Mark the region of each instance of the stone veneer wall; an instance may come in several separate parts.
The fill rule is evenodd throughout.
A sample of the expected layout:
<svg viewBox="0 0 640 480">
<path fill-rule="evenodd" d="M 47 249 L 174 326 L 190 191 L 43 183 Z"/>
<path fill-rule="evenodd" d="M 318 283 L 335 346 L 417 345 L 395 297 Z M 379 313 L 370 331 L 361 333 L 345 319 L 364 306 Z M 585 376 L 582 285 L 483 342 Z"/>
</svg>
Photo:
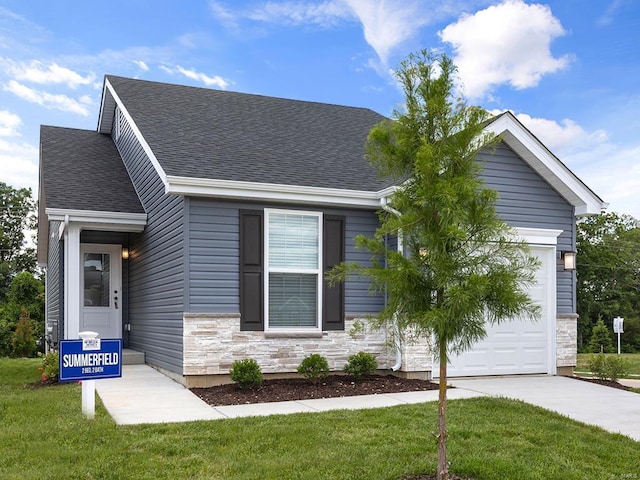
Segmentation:
<svg viewBox="0 0 640 480">
<path fill-rule="evenodd" d="M 363 329 L 354 327 L 367 324 L 365 318 L 348 315 L 345 319 L 345 330 L 320 332 L 316 334 L 302 334 L 268 333 L 260 331 L 240 331 L 240 314 L 196 314 L 186 313 L 184 317 L 183 339 L 184 351 L 183 375 L 188 376 L 219 375 L 227 375 L 235 360 L 250 358 L 256 359 L 264 374 L 295 372 L 303 358 L 314 353 L 319 353 L 326 357 L 331 370 L 341 371 L 350 355 L 363 351 L 373 354 L 377 357 L 379 368 L 384 369 L 391 368 L 395 362 L 395 354 L 388 342 L 389 337 L 385 330 L 372 330 L 367 327 Z"/>
<path fill-rule="evenodd" d="M 557 316 L 556 323 L 556 347 L 557 369 L 557 374 L 569 374 L 573 373 L 573 369 L 577 363 L 577 324 L 578 314 L 562 314 Z"/>
</svg>

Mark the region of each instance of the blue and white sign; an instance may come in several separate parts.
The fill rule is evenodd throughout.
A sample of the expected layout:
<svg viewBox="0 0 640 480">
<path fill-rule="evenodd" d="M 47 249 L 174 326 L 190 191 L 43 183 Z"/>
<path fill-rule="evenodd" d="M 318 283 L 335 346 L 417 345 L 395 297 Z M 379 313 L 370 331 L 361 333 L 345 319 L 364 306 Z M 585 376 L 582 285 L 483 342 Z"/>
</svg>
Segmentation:
<svg viewBox="0 0 640 480">
<path fill-rule="evenodd" d="M 91 380 L 122 377 L 122 339 L 108 339 L 86 338 L 81 340 L 63 340 L 59 342 L 59 359 L 60 363 L 59 378 L 61 382 L 68 381 Z"/>
</svg>

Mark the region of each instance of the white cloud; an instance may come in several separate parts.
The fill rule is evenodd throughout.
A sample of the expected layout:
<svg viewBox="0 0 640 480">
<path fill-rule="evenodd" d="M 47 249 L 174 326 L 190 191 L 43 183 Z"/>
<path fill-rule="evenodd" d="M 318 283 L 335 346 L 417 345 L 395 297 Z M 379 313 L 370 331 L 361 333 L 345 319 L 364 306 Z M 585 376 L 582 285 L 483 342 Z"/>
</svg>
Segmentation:
<svg viewBox="0 0 640 480">
<path fill-rule="evenodd" d="M 537 4 L 527 4 L 520 0 L 505 0 L 501 3 L 470 15 L 464 15 L 455 23 L 449 25 L 439 32 L 442 41 L 452 44 L 455 51 L 454 60 L 459 69 L 460 76 L 464 84 L 466 95 L 472 98 L 482 97 L 496 85 L 507 83 L 518 89 L 522 89 L 536 86 L 544 74 L 553 73 L 566 67 L 570 62 L 570 56 L 554 57 L 550 51 L 550 45 L 553 39 L 566 34 L 559 20 L 554 17 L 549 6 Z"/>
<path fill-rule="evenodd" d="M 37 197 L 38 171 L 38 147 L 27 143 L 20 143 L 7 141 L 0 139 L 0 169 L 2 172 L 2 181 L 11 185 L 17 188 L 27 187 L 31 188 L 35 198 Z"/>
<path fill-rule="evenodd" d="M 572 119 L 563 119 L 559 122 L 549 119 L 533 117 L 525 113 L 518 113 L 512 112 L 521 123 L 526 127 L 552 152 L 560 157 L 574 153 L 579 150 L 591 149 L 597 146 L 607 144 L 609 140 L 609 134 L 604 130 L 596 130 L 592 132 L 588 132 Z M 498 110 L 494 110 L 489 113 L 496 115 L 504 111 Z"/>
<path fill-rule="evenodd" d="M 89 111 L 83 104 L 87 103 L 88 96 L 83 96 L 81 102 L 62 94 L 52 94 L 47 92 L 36 90 L 19 83 L 13 79 L 4 86 L 4 90 L 10 92 L 19 97 L 25 100 L 42 106 L 46 108 L 53 109 L 75 113 L 84 116 L 89 116 Z"/>
<path fill-rule="evenodd" d="M 295 2 L 291 1 L 277 2 L 273 1 L 267 2 L 259 8 L 247 11 L 242 15 L 247 18 L 256 21 L 289 25 L 315 24 L 324 27 L 328 27 L 336 25 L 346 18 L 351 18 L 351 14 L 349 10 L 343 2 L 330 0 L 318 3 L 316 2 Z M 218 8 L 215 12 L 228 22 L 231 20 L 231 13 L 227 10 Z"/>
<path fill-rule="evenodd" d="M 63 84 L 73 89 L 83 85 L 91 85 L 95 79 L 95 75 L 91 74 L 83 76 L 68 68 L 59 66 L 56 62 L 45 65 L 37 59 L 27 63 L 17 62 L 7 59 L 1 61 L 7 65 L 7 73 L 12 76 L 17 80 L 40 84 Z"/>
<path fill-rule="evenodd" d="M 0 136 L 20 136 L 18 129 L 22 123 L 22 122 L 19 116 L 10 112 L 7 110 L 0 110 Z"/>
<path fill-rule="evenodd" d="M 465 0 L 432 2 L 426 6 L 423 0 L 404 0 L 400 2 L 396 0 L 326 0 L 321 2 L 303 1 L 269 1 L 255 8 L 233 11 L 218 2 L 209 3 L 213 15 L 225 26 L 239 31 L 239 21 L 245 19 L 262 23 L 293 26 L 312 25 L 322 28 L 331 28 L 346 22 L 359 22 L 362 26 L 365 39 L 376 53 L 381 71 L 385 71 L 390 56 L 395 49 L 405 41 L 416 36 L 421 27 L 452 15 L 458 9 L 479 0 Z"/>
<path fill-rule="evenodd" d="M 388 65 L 389 58 L 393 50 L 408 39 L 416 35 L 420 28 L 432 22 L 434 18 L 433 11 L 427 12 L 424 3 L 415 1 L 408 1 L 402 2 L 381 0 L 373 3 L 369 0 L 345 0 L 362 24 L 365 40 L 375 51 L 383 67 Z"/>
<path fill-rule="evenodd" d="M 180 73 L 188 78 L 201 82 L 208 86 L 215 86 L 223 89 L 227 88 L 231 84 L 226 80 L 220 76 L 216 75 L 212 77 L 200 72 L 196 72 L 195 70 L 191 69 L 186 69 L 180 66 L 175 66 L 176 70 Z M 168 68 L 163 70 L 170 72 Z"/>
<path fill-rule="evenodd" d="M 132 62 L 142 70 L 146 72 L 147 71 L 149 71 L 149 68 L 147 64 L 143 61 L 139 60 L 135 61 L 135 60 Z"/>
</svg>

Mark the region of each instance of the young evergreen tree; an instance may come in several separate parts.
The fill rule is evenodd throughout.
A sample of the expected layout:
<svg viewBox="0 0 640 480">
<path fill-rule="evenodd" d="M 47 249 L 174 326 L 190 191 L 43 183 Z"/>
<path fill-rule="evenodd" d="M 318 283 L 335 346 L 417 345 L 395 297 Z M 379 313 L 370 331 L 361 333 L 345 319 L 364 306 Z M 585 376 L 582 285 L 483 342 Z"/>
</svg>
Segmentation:
<svg viewBox="0 0 640 480">
<path fill-rule="evenodd" d="M 456 68 L 449 57 L 422 52 L 408 56 L 395 74 L 405 93 L 405 109 L 394 112 L 394 119 L 377 124 L 370 132 L 367 145 L 368 156 L 381 174 L 393 176 L 401 185 L 390 198 L 390 208 L 379 212 L 380 225 L 373 238 L 358 236 L 355 244 L 372 252 L 371 267 L 345 263 L 333 271 L 329 278 L 343 280 L 347 275 L 358 274 L 369 277 L 373 290 L 387 293 L 387 304 L 373 322 L 379 326 L 394 322 L 399 332 L 434 339 L 434 351 L 439 361 L 438 456 L 437 476 L 439 480 L 448 479 L 446 390 L 448 360 L 453 355 L 464 351 L 486 336 L 486 325 L 518 317 L 538 318 L 540 309 L 529 297 L 526 289 L 533 284 L 538 262 L 496 213 L 497 192 L 484 187 L 480 177 L 481 165 L 475 157 L 480 150 L 492 147 L 497 140 L 483 131 L 489 115 L 483 108 L 468 105 L 463 98 L 455 96 Z M 399 234 L 403 237 L 404 254 L 388 247 L 384 237 Z"/>
<path fill-rule="evenodd" d="M 611 333 L 600 316 L 592 330 L 592 334 L 589 345 L 589 351 L 592 353 L 610 353 L 614 352 L 613 342 Z"/>
</svg>

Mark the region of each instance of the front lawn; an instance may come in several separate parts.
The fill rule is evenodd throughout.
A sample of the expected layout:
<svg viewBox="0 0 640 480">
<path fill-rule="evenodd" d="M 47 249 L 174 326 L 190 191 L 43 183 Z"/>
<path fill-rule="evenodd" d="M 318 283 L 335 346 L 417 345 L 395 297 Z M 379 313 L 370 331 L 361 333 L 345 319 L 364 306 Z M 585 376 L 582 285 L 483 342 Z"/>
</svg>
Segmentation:
<svg viewBox="0 0 640 480">
<path fill-rule="evenodd" d="M 0 478 L 5 479 L 306 479 L 399 479 L 404 475 L 435 471 L 436 462 L 435 433 L 436 427 L 436 403 L 371 410 L 347 411 L 161 425 L 115 426 L 98 400 L 95 420 L 87 421 L 81 415 L 81 388 L 76 384 L 39 388 L 24 385 L 39 379 L 38 361 L 0 359 Z M 638 443 L 624 436 L 611 434 L 520 402 L 493 398 L 450 401 L 449 420 L 451 471 L 459 476 L 485 480 L 561 479 L 566 480 L 638 478 Z"/>
<path fill-rule="evenodd" d="M 640 378 L 640 353 L 630 354 L 623 354 L 625 353 L 619 355 L 629 362 L 631 367 L 628 377 L 631 378 Z M 586 353 L 582 353 L 577 355 L 577 364 L 575 372 L 581 374 L 585 373 L 589 373 L 588 363 L 589 359 L 593 354 Z M 618 355 L 616 354 L 605 354 L 608 355 Z M 640 479 L 640 473 L 639 476 Z"/>
</svg>

